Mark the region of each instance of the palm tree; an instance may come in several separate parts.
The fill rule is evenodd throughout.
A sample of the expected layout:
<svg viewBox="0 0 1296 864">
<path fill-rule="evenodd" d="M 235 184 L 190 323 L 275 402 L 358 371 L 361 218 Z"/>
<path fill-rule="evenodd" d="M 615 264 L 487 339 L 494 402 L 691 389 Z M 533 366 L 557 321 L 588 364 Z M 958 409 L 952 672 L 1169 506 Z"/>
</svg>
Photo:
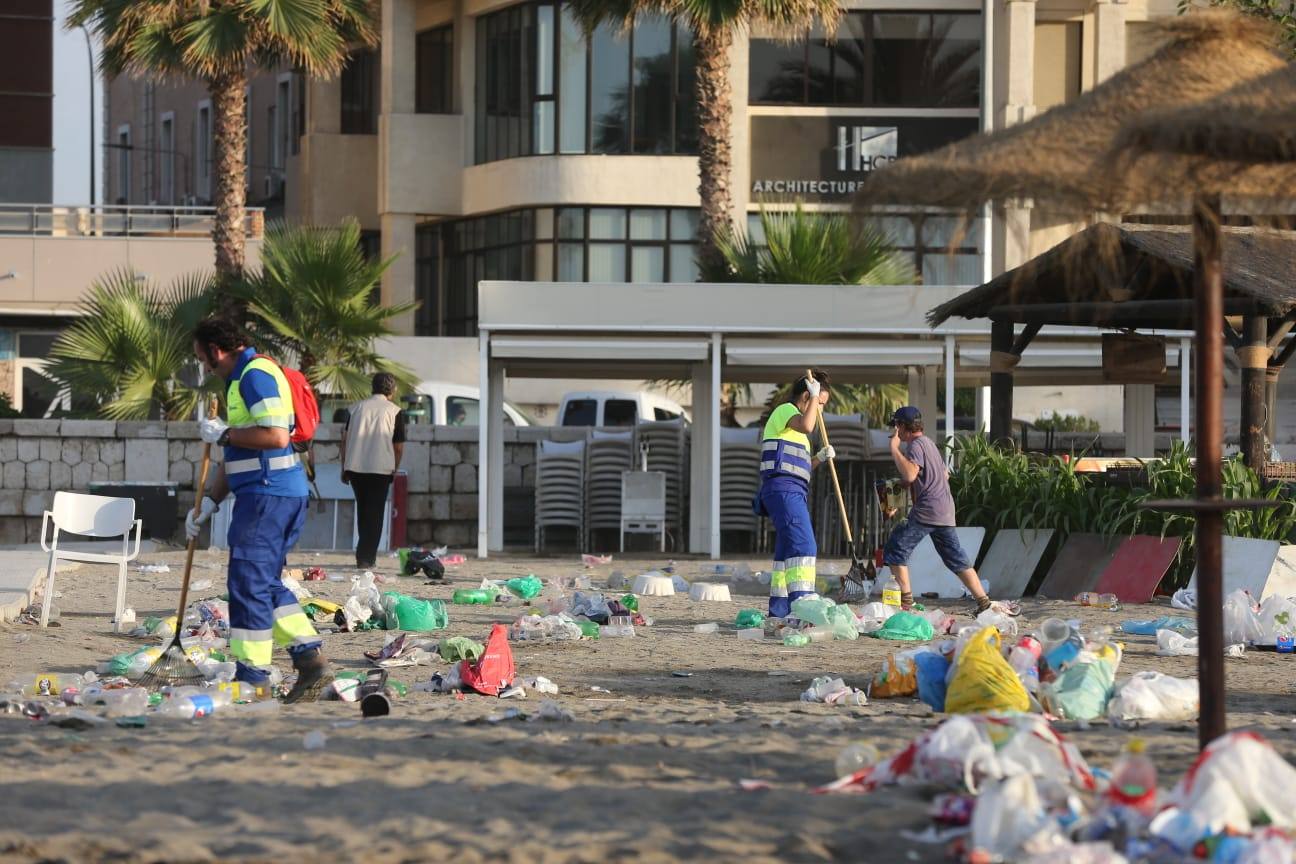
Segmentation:
<svg viewBox="0 0 1296 864">
<path fill-rule="evenodd" d="M 916 273 L 908 257 L 895 249 L 888 234 L 871 223 L 857 221 L 846 213 L 806 212 L 799 202 L 793 211 L 762 211 L 760 216 L 762 241 L 746 232 L 724 231 L 716 240 L 722 263 L 703 269 L 703 281 L 779 284 L 893 285 L 914 283 Z M 828 409 L 835 413 L 865 415 L 873 426 L 885 425 L 894 409 L 905 402 L 906 388 L 898 384 L 868 385 L 837 384 L 832 387 Z M 775 390 L 766 402 L 767 412 L 788 399 L 790 384 Z"/>
<path fill-rule="evenodd" d="M 831 212 L 808 212 L 798 203 L 792 211 L 773 211 L 762 209 L 760 217 L 762 239 L 742 231 L 724 230 L 714 239 L 721 258 L 717 263 L 702 268 L 702 280 L 710 282 L 733 282 L 775 284 L 898 285 L 913 284 L 917 275 L 909 257 L 896 250 L 889 235 L 871 222 L 861 222 L 847 214 Z"/>
<path fill-rule="evenodd" d="M 732 226 L 732 203 L 730 185 L 732 169 L 732 94 L 729 79 L 729 53 L 735 35 L 759 25 L 789 37 L 800 37 L 814 23 L 821 23 L 827 32 L 834 32 L 842 10 L 839 0 L 570 0 L 571 9 L 589 34 L 601 24 L 610 23 L 630 28 L 636 15 L 664 15 L 691 29 L 696 59 L 695 94 L 698 115 L 699 187 L 701 210 L 699 225 L 699 260 L 704 269 L 722 260 L 714 239 Z"/>
<path fill-rule="evenodd" d="M 374 11 L 368 0 L 200 0 L 196 3 L 171 0 L 73 0 L 68 27 L 85 26 L 97 34 L 102 46 L 101 68 L 107 75 L 129 74 L 197 79 L 206 83 L 213 105 L 214 199 L 216 219 L 213 229 L 216 271 L 227 282 L 238 277 L 244 269 L 245 167 L 245 93 L 250 65 L 270 70 L 287 64 L 311 76 L 332 77 L 345 65 L 350 44 L 377 45 Z"/>
<path fill-rule="evenodd" d="M 52 347 L 47 372 L 71 391 L 77 403 L 96 405 L 93 412 L 111 420 L 184 419 L 191 417 L 204 389 L 198 382 L 202 376 L 193 355 L 192 334 L 197 323 L 212 312 L 216 303 L 215 278 L 208 273 L 181 277 L 165 289 L 150 286 L 130 270 L 115 270 L 97 279 L 80 305 L 82 316 L 59 334 Z"/>
<path fill-rule="evenodd" d="M 257 347 L 280 360 L 293 358 L 318 394 L 363 398 L 371 393 L 371 374 L 382 370 L 393 373 L 401 384 L 411 388 L 417 381 L 413 372 L 403 365 L 381 356 L 374 350 L 375 339 L 392 334 L 389 321 L 418 307 L 416 302 L 383 307 L 373 302 L 373 291 L 393 259 L 369 261 L 361 248 L 359 223 L 349 221 L 338 227 L 290 227 L 276 224 L 268 227 L 261 251 L 262 268 L 231 287 L 235 298 L 245 303 L 250 316 L 249 331 Z"/>
</svg>

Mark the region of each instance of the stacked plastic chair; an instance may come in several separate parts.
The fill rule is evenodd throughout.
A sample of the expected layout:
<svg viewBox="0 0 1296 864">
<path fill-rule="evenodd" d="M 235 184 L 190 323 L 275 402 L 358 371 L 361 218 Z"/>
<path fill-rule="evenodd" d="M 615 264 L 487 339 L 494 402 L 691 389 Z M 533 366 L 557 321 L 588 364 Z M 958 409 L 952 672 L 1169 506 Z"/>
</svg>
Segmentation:
<svg viewBox="0 0 1296 864">
<path fill-rule="evenodd" d="M 554 528 L 574 529 L 577 548 L 585 548 L 584 514 L 585 494 L 585 457 L 586 441 L 560 442 L 545 440 L 538 443 L 536 482 L 535 522 L 537 553 L 546 547 L 549 531 Z"/>
<path fill-rule="evenodd" d="M 831 442 L 836 452 L 836 460 L 841 461 L 862 461 L 870 458 L 872 450 L 870 443 L 869 431 L 864 418 L 861 414 L 846 415 L 824 414 L 824 422 Z M 817 436 L 811 436 L 817 440 Z"/>
<path fill-rule="evenodd" d="M 680 420 L 650 422 L 637 425 L 635 431 L 634 470 L 642 470 L 645 466 L 640 463 L 639 454 L 642 447 L 647 446 L 647 470 L 664 472 L 666 479 L 666 511 L 668 536 L 676 545 L 684 535 L 683 526 L 687 517 L 686 502 L 689 486 L 689 462 L 688 431 L 684 421 Z"/>
<path fill-rule="evenodd" d="M 620 433 L 594 430 L 586 451 L 585 499 L 587 536 L 593 540 L 594 532 L 602 530 L 620 531 L 621 521 L 622 472 L 633 469 L 634 434 L 630 429 Z"/>
<path fill-rule="evenodd" d="M 759 529 L 759 519 L 752 510 L 752 501 L 760 486 L 760 462 L 761 444 L 759 427 L 741 429 L 727 428 L 721 429 L 721 452 L 720 523 L 721 531 L 746 532 L 752 534 L 752 551 L 755 551 Z"/>
</svg>

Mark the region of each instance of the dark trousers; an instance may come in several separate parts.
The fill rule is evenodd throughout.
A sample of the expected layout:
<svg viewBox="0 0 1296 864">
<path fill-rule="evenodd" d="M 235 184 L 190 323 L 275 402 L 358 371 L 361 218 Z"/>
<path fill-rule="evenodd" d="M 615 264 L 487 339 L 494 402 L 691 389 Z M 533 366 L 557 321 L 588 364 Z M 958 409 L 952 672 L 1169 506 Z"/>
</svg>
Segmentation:
<svg viewBox="0 0 1296 864">
<path fill-rule="evenodd" d="M 360 474 L 351 472 L 349 476 L 355 499 L 358 540 L 355 552 L 357 565 L 363 567 L 372 567 L 376 562 L 377 549 L 382 532 L 384 509 L 392 476 L 383 474 Z"/>
</svg>

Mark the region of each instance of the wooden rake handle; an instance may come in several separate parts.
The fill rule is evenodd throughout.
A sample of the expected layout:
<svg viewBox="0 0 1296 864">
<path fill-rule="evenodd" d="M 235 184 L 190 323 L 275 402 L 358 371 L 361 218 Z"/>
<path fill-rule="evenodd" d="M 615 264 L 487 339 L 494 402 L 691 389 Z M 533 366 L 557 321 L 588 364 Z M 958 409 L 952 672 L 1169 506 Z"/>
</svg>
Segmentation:
<svg viewBox="0 0 1296 864">
<path fill-rule="evenodd" d="M 192 512 L 195 519 L 201 514 L 201 504 L 205 491 L 211 463 L 211 444 L 204 441 L 198 481 L 195 487 L 195 504 Z M 187 604 L 192 566 L 197 544 L 197 537 L 188 540 L 177 624 L 177 633 L 180 633 L 180 626 Z M 216 419 L 219 411 L 219 400 L 212 396 L 208 409 L 208 419 Z"/>
<path fill-rule="evenodd" d="M 853 534 L 835 466 L 835 459 L 830 458 L 828 462 L 834 490 L 842 520 L 843 528 L 852 556 L 855 548 Z M 823 416 L 822 405 L 817 412 L 818 429 L 824 446 L 830 446 L 826 425 Z M 815 380 L 812 370 L 807 369 L 806 376 L 808 381 Z"/>
</svg>

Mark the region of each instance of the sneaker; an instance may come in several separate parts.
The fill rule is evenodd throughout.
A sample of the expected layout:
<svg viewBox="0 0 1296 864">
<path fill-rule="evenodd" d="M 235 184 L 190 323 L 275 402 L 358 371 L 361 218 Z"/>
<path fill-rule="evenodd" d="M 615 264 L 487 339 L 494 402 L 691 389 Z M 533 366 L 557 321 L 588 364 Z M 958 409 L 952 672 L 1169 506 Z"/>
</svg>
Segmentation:
<svg viewBox="0 0 1296 864">
<path fill-rule="evenodd" d="M 999 613 L 1012 617 L 1018 617 L 1021 613 L 1021 607 L 1019 602 L 1015 601 L 992 601 L 990 608 Z"/>
<path fill-rule="evenodd" d="M 321 695 L 334 679 L 334 669 L 318 648 L 294 657 L 293 664 L 298 673 L 297 681 L 283 700 L 286 705 L 302 701 L 318 701 Z"/>
</svg>

